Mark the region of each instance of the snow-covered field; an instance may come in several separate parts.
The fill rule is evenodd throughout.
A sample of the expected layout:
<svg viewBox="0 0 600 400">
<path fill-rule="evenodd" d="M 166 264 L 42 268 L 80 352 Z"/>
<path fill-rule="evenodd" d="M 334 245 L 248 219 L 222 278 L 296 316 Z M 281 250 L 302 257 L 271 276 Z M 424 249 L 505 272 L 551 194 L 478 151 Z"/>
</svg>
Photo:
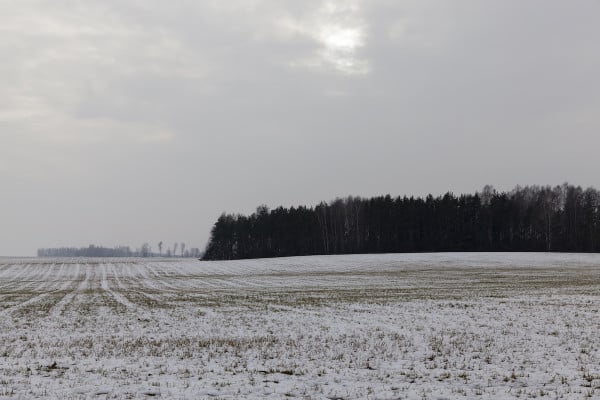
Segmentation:
<svg viewBox="0 0 600 400">
<path fill-rule="evenodd" d="M 140 259 L 0 259 L 0 398 L 118 399 L 122 398 L 257 399 L 433 399 L 478 398 L 487 399 L 532 398 L 567 399 L 600 398 L 600 259 L 599 255 L 466 253 L 458 254 L 430 254 L 327 256 L 226 262 Z"/>
</svg>

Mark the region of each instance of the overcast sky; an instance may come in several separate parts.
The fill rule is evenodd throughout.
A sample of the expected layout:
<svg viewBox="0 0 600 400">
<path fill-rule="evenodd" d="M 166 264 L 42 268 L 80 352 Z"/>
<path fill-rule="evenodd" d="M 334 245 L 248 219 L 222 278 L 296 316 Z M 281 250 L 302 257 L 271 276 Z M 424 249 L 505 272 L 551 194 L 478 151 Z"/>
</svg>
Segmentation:
<svg viewBox="0 0 600 400">
<path fill-rule="evenodd" d="M 0 0 L 0 255 L 34 255 L 38 247 L 130 244 L 186 242 L 187 247 L 204 247 L 212 225 L 222 211 L 248 213 L 260 205 L 309 205 L 347 195 L 474 193 L 488 183 L 503 191 L 519 184 L 573 184 L 600 187 L 600 43 L 600 1 L 407 1 L 157 0 L 49 1 Z"/>
</svg>

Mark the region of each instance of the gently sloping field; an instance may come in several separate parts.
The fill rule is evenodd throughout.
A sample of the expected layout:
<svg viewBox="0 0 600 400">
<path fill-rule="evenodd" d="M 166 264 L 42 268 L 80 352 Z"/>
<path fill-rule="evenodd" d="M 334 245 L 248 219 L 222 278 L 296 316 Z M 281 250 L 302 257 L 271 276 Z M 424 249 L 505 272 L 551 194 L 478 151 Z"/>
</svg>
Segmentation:
<svg viewBox="0 0 600 400">
<path fill-rule="evenodd" d="M 0 259 L 0 398 L 119 399 L 156 397 L 202 399 L 274 398 L 327 399 L 440 399 L 471 398 L 494 399 L 526 398 L 576 399 L 600 397 L 600 312 L 600 256 L 568 254 L 459 253 L 455 254 L 430 254 L 327 256 L 218 262 L 142 259 Z"/>
</svg>

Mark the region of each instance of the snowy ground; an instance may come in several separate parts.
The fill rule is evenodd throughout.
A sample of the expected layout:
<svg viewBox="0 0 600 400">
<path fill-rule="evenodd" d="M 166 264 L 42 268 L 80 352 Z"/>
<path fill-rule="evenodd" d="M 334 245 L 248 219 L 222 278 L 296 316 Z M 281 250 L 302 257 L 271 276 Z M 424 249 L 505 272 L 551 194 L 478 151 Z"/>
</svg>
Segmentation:
<svg viewBox="0 0 600 400">
<path fill-rule="evenodd" d="M 470 254 L 452 254 L 328 256 L 228 262 L 211 262 L 122 259 L 0 259 L 0 398 L 117 399 L 125 398 L 254 399 L 437 399 L 474 398 L 489 399 L 532 398 L 567 399 L 600 398 L 600 255 L 515 254 Z"/>
</svg>

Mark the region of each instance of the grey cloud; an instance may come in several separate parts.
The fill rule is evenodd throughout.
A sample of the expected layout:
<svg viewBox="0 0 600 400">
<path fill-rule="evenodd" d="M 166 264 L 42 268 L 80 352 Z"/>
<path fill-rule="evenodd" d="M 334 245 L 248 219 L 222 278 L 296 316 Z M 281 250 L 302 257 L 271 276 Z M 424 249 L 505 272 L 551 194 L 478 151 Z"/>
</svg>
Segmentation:
<svg viewBox="0 0 600 400">
<path fill-rule="evenodd" d="M 468 2 L 392 1 L 125 1 L 87 2 L 57 0 L 0 3 L 0 169 L 0 222 L 0 254 L 31 254 L 40 246 L 184 241 L 190 245 L 203 246 L 215 217 L 222 211 L 251 212 L 257 204 L 311 204 L 343 195 L 410 194 L 475 191 L 488 182 L 504 190 L 521 183 L 600 185 L 595 173 L 598 121 L 600 56 L 596 49 L 600 30 L 596 20 L 600 6 L 597 2 L 520 1 Z"/>
</svg>

